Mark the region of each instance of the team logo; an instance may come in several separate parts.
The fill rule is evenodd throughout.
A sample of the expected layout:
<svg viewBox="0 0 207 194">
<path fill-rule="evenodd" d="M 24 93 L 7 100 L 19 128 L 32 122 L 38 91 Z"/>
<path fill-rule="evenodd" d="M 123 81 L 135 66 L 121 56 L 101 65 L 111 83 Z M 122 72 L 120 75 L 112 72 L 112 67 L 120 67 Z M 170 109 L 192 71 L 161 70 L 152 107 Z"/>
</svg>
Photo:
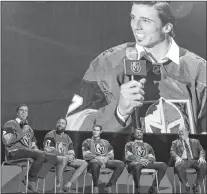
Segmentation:
<svg viewBox="0 0 207 194">
<path fill-rule="evenodd" d="M 95 152 L 98 154 L 102 154 L 100 155 L 105 154 L 105 148 L 104 144 L 95 144 Z"/>
<path fill-rule="evenodd" d="M 26 133 L 23 137 L 22 139 L 24 144 L 28 147 L 30 143 L 31 136 L 30 133 Z"/>
<path fill-rule="evenodd" d="M 185 116 L 188 114 L 187 105 L 183 103 L 177 102 L 174 103 L 165 99 L 161 97 L 161 98 L 150 106 L 147 110 L 145 116 L 144 120 L 145 119 L 144 123 L 145 127 L 147 133 L 177 133 L 178 129 L 182 126 L 190 125 L 190 121 L 184 118 L 191 118 L 188 116 L 189 117 Z"/>
<path fill-rule="evenodd" d="M 57 142 L 56 146 L 56 150 L 60 153 L 66 153 L 67 151 L 67 147 L 66 143 L 58 142 Z"/>
<path fill-rule="evenodd" d="M 132 61 L 134 62 L 131 62 L 131 69 L 134 73 L 138 73 L 141 72 L 141 66 L 140 62 L 136 61 Z"/>
<path fill-rule="evenodd" d="M 157 74 L 157 75 L 161 74 L 161 66 L 159 65 L 153 65 L 153 73 Z"/>
<path fill-rule="evenodd" d="M 140 146 L 138 147 L 137 148 L 137 154 L 139 157 L 143 157 L 146 156 L 146 149 L 144 147 Z"/>
</svg>

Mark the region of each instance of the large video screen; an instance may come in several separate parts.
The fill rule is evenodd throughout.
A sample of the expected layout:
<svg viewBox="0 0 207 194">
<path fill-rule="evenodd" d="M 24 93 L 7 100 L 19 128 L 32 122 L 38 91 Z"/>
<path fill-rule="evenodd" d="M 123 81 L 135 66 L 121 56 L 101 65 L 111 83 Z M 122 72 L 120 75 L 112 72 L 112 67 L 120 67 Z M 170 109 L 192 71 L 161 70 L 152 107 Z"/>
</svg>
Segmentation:
<svg viewBox="0 0 207 194">
<path fill-rule="evenodd" d="M 121 133 L 131 133 L 133 120 L 130 116 L 123 122 L 117 114 L 117 105 L 119 100 L 121 86 L 129 82 L 131 78 L 125 71 L 125 59 L 138 54 L 133 52 L 137 45 L 131 25 L 131 19 L 132 3 L 126 2 L 34 2 L 27 3 L 22 2 L 2 2 L 2 74 L 2 104 L 1 115 L 2 125 L 9 120 L 16 116 L 15 107 L 23 102 L 29 106 L 29 114 L 28 119 L 31 126 L 34 130 L 48 131 L 55 129 L 58 118 L 66 116 L 68 122 L 67 131 L 82 132 L 91 132 L 94 123 L 102 125 L 104 132 Z M 207 133 L 206 120 L 206 71 L 204 71 L 206 63 L 206 2 L 172 2 L 173 12 L 177 20 L 174 40 L 180 49 L 172 53 L 178 57 L 172 62 L 180 64 L 164 64 L 161 70 L 159 65 L 146 63 L 147 81 L 144 88 L 145 93 L 143 106 L 139 108 L 139 119 L 146 133 L 153 134 L 175 134 L 180 126 L 186 126 L 192 134 L 200 134 Z M 133 61 L 131 71 L 140 71 L 139 63 Z M 141 78 L 134 76 L 138 82 Z"/>
</svg>

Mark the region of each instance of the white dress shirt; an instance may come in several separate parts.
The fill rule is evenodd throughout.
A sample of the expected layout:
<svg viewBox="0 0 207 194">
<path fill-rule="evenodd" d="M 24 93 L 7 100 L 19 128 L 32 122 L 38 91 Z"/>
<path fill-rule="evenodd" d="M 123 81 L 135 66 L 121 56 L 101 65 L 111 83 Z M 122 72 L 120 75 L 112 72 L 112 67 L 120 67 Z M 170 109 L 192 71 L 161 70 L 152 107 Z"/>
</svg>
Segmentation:
<svg viewBox="0 0 207 194">
<path fill-rule="evenodd" d="M 21 121 L 21 119 L 17 118 L 16 119 L 16 120 L 19 124 Z"/>
</svg>

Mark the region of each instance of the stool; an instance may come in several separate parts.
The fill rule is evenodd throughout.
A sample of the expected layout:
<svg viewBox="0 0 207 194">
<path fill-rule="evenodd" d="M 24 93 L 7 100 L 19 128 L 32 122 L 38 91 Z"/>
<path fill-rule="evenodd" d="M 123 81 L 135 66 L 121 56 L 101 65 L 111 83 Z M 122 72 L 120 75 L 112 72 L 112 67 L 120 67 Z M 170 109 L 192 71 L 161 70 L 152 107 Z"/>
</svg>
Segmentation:
<svg viewBox="0 0 207 194">
<path fill-rule="evenodd" d="M 109 180 L 111 175 L 114 171 L 108 168 L 101 168 L 100 171 L 100 175 L 108 175 L 109 178 Z M 87 173 L 91 175 L 91 170 L 87 171 L 89 172 L 85 172 L 84 177 L 83 194 L 85 191 L 85 181 L 86 175 Z M 92 177 L 91 189 L 91 193 L 93 193 L 93 179 Z M 118 193 L 118 185 L 116 181 L 116 193 Z"/>
<path fill-rule="evenodd" d="M 192 168 L 188 168 L 187 170 L 186 168 L 187 175 L 190 174 L 196 174 L 196 170 Z M 174 193 L 176 193 L 176 183 L 175 176 L 176 172 L 175 171 L 175 167 L 174 169 Z M 204 193 L 206 193 L 205 182 L 205 180 L 206 176 L 203 180 L 203 189 Z M 179 183 L 180 193 L 182 192 L 182 188 L 181 187 L 182 185 L 179 179 Z M 201 194 L 202 192 L 201 187 L 199 184 L 199 188 Z"/>
<path fill-rule="evenodd" d="M 149 169 L 145 168 L 141 170 L 141 175 L 150 175 L 154 176 L 155 175 L 157 187 L 157 193 L 159 193 L 158 179 L 157 174 L 157 170 L 153 169 Z M 131 175 L 132 177 L 132 174 L 130 173 L 128 174 L 127 185 L 127 193 L 129 193 L 129 179 Z M 133 181 L 133 193 L 135 193 L 135 188 L 134 190 L 135 185 L 134 180 Z M 131 178 L 133 179 L 133 177 Z"/>
<path fill-rule="evenodd" d="M 7 164 L 8 165 L 17 166 L 21 167 L 23 173 L 24 167 L 26 168 L 26 186 L 25 193 L 27 194 L 28 190 L 28 180 L 30 165 L 33 161 L 31 158 L 23 158 L 21 159 L 11 160 L 7 160 L 2 163 L 2 167 L 0 168 L 2 168 L 1 179 L 2 181 L 3 167 L 3 166 Z M 21 180 L 23 180 L 22 176 L 20 176 L 21 179 L 20 178 L 20 183 L 19 183 L 17 192 L 19 192 L 20 188 L 20 186 Z"/>
</svg>

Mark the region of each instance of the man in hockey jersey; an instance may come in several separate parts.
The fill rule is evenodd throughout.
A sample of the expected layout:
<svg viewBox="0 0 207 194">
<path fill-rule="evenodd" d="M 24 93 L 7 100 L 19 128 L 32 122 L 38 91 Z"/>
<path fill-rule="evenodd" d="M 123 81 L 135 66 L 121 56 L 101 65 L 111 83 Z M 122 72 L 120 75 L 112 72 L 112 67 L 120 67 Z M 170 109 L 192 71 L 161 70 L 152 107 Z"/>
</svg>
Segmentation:
<svg viewBox="0 0 207 194">
<path fill-rule="evenodd" d="M 128 165 L 127 166 L 128 172 L 132 174 L 135 184 L 135 189 L 136 193 L 140 193 L 140 183 L 139 185 L 140 180 L 141 170 L 144 168 L 153 169 L 158 170 L 158 187 L 167 169 L 167 165 L 163 162 L 156 162 L 156 160 L 153 148 L 147 143 L 143 141 L 143 130 L 141 129 L 135 129 L 134 134 L 134 136 L 135 140 L 127 143 L 125 146 L 125 159 Z M 153 194 L 157 192 L 156 189 L 156 180 L 154 180 L 152 185 L 149 189 L 148 194 Z"/>
<path fill-rule="evenodd" d="M 7 160 L 12 160 L 24 158 L 31 158 L 34 160 L 29 171 L 29 180 L 28 189 L 32 191 L 32 192 L 39 193 L 39 191 L 35 188 L 36 186 L 36 182 L 38 178 L 42 178 L 43 179 L 51 168 L 57 163 L 57 156 L 53 154 L 47 154 L 46 152 L 39 150 L 36 144 L 36 140 L 32 129 L 28 124 L 27 118 L 28 116 L 28 106 L 24 104 L 17 106 L 17 118 L 13 120 L 10 120 L 4 124 L 3 128 L 2 139 L 5 146 L 6 156 Z"/>
<path fill-rule="evenodd" d="M 64 132 L 67 124 L 67 120 L 64 118 L 60 118 L 57 122 L 56 126 L 56 130 L 53 130 L 47 133 L 44 139 L 44 148 L 47 152 L 56 154 L 58 158 L 59 164 L 58 164 L 56 169 L 57 181 L 57 192 L 58 192 L 62 193 L 63 191 L 67 192 L 71 189 L 72 183 L 74 183 L 84 171 L 87 167 L 87 162 L 83 160 L 75 158 L 75 154 L 73 146 L 73 143 L 70 137 L 65 133 Z M 64 170 L 67 165 L 75 168 L 75 170 L 69 181 L 63 186 L 62 185 L 62 179 Z"/>
<path fill-rule="evenodd" d="M 100 170 L 102 168 L 108 168 L 114 170 L 114 171 L 107 185 L 106 186 L 105 190 L 108 194 L 112 192 L 111 187 L 113 185 L 116 183 L 124 168 L 124 164 L 123 162 L 118 160 L 114 160 L 114 153 L 113 148 L 110 143 L 107 140 L 99 138 L 102 132 L 102 128 L 101 125 L 99 125 L 95 124 L 93 128 L 93 134 L 92 138 L 86 139 L 82 144 L 82 149 L 83 157 L 87 162 L 88 160 L 89 168 L 91 171 L 94 185 L 94 193 L 98 193 L 99 191 L 98 186 L 98 182 Z"/>
<path fill-rule="evenodd" d="M 66 130 L 82 131 L 91 130 L 95 119 L 98 123 L 102 125 L 104 131 L 111 131 L 116 132 L 125 131 L 131 122 L 129 118 L 135 107 L 141 107 L 144 101 L 157 100 L 162 96 L 164 99 L 189 100 L 192 106 L 193 120 L 195 124 L 196 133 L 206 133 L 206 61 L 195 54 L 185 49 L 179 47 L 173 39 L 174 35 L 175 20 L 171 10 L 171 6 L 168 2 L 150 1 L 137 1 L 132 4 L 131 13 L 131 28 L 135 38 L 135 43 L 126 43 L 112 48 L 104 52 L 92 61 L 82 80 L 79 90 L 74 96 L 72 103 L 69 107 L 67 114 L 68 126 Z M 129 82 L 129 77 L 124 74 L 124 59 L 131 57 L 138 60 L 141 59 L 146 61 L 147 67 L 147 75 L 144 79 L 136 75 L 134 80 Z"/>
</svg>

